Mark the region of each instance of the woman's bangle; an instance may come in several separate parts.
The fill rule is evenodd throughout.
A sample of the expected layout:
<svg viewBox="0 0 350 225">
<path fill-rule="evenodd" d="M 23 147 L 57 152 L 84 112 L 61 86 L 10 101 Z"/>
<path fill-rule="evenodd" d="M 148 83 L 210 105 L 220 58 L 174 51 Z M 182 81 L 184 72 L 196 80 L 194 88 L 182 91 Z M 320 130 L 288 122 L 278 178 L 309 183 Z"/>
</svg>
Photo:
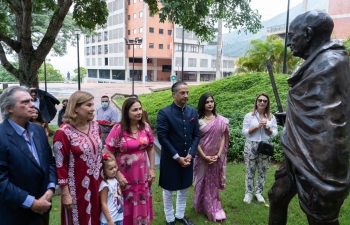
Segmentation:
<svg viewBox="0 0 350 225">
<path fill-rule="evenodd" d="M 217 156 L 220 160 L 220 157 L 217 153 Z"/>
</svg>

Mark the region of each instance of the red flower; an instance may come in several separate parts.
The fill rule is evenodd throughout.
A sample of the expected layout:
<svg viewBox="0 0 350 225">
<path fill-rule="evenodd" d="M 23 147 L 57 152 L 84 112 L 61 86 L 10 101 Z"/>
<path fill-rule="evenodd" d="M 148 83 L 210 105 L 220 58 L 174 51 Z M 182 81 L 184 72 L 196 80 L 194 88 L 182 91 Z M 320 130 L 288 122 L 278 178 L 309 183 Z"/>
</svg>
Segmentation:
<svg viewBox="0 0 350 225">
<path fill-rule="evenodd" d="M 109 158 L 109 155 L 105 153 L 105 154 L 102 155 L 102 157 L 104 160 Z"/>
<path fill-rule="evenodd" d="M 190 122 L 194 121 L 194 118 L 192 118 L 191 117 Z"/>
</svg>

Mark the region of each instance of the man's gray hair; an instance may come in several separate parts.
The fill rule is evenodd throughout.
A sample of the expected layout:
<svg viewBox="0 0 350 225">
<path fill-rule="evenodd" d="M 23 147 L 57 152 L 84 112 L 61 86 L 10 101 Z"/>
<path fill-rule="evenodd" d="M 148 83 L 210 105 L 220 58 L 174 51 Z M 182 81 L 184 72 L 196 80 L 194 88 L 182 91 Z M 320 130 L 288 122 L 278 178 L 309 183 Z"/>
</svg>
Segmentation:
<svg viewBox="0 0 350 225">
<path fill-rule="evenodd" d="M 6 108 L 9 107 L 13 106 L 17 103 L 17 99 L 15 98 L 14 93 L 18 91 L 27 92 L 29 93 L 29 89 L 27 87 L 21 86 L 11 86 L 7 88 L 6 88 L 0 96 L 0 108 L 3 120 L 8 119 L 9 117 L 9 113 Z"/>
</svg>

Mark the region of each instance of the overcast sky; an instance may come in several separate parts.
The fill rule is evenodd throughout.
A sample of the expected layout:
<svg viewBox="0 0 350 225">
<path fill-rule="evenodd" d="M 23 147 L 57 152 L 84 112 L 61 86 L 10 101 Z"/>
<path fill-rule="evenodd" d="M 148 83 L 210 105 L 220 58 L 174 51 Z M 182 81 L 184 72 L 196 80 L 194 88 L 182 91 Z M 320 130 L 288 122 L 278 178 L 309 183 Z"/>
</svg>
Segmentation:
<svg viewBox="0 0 350 225">
<path fill-rule="evenodd" d="M 262 21 L 268 20 L 277 15 L 287 10 L 288 0 L 251 0 L 251 5 L 253 9 L 257 9 L 262 17 Z M 68 54 L 63 57 L 53 57 L 47 56 L 51 60 L 50 62 L 54 67 L 56 69 L 60 70 L 63 76 L 66 77 L 68 70 L 71 75 L 71 77 L 75 76 L 73 70 L 77 68 L 77 48 L 69 45 L 68 48 Z M 80 49 L 79 53 L 80 61 L 80 66 L 85 67 L 85 61 L 83 53 L 83 38 L 81 38 L 79 46 Z M 298 4 L 302 2 L 302 0 L 290 0 L 290 6 L 291 8 Z"/>
</svg>

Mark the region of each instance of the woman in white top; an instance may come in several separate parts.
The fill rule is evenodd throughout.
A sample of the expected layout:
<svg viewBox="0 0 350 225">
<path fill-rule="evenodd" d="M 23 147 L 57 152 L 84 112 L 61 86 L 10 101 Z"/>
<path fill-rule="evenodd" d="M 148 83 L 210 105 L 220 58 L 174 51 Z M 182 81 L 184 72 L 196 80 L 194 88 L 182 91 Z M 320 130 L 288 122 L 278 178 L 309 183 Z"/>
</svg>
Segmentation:
<svg viewBox="0 0 350 225">
<path fill-rule="evenodd" d="M 266 93 L 262 93 L 258 95 L 255 101 L 253 111 L 246 114 L 244 118 L 243 125 L 242 133 L 246 136 L 246 140 L 244 150 L 244 157 L 246 168 L 246 172 L 245 183 L 246 189 L 245 196 L 243 201 L 249 204 L 253 197 L 254 183 L 254 179 L 256 168 L 258 171 L 258 173 L 255 190 L 256 194 L 255 195 L 259 203 L 260 202 L 266 202 L 262 194 L 266 178 L 266 173 L 270 160 L 270 156 L 257 153 L 257 148 L 260 141 L 266 141 L 271 143 L 270 138 L 276 136 L 278 132 L 277 127 L 276 119 L 270 112 L 270 102 L 269 97 Z"/>
</svg>

